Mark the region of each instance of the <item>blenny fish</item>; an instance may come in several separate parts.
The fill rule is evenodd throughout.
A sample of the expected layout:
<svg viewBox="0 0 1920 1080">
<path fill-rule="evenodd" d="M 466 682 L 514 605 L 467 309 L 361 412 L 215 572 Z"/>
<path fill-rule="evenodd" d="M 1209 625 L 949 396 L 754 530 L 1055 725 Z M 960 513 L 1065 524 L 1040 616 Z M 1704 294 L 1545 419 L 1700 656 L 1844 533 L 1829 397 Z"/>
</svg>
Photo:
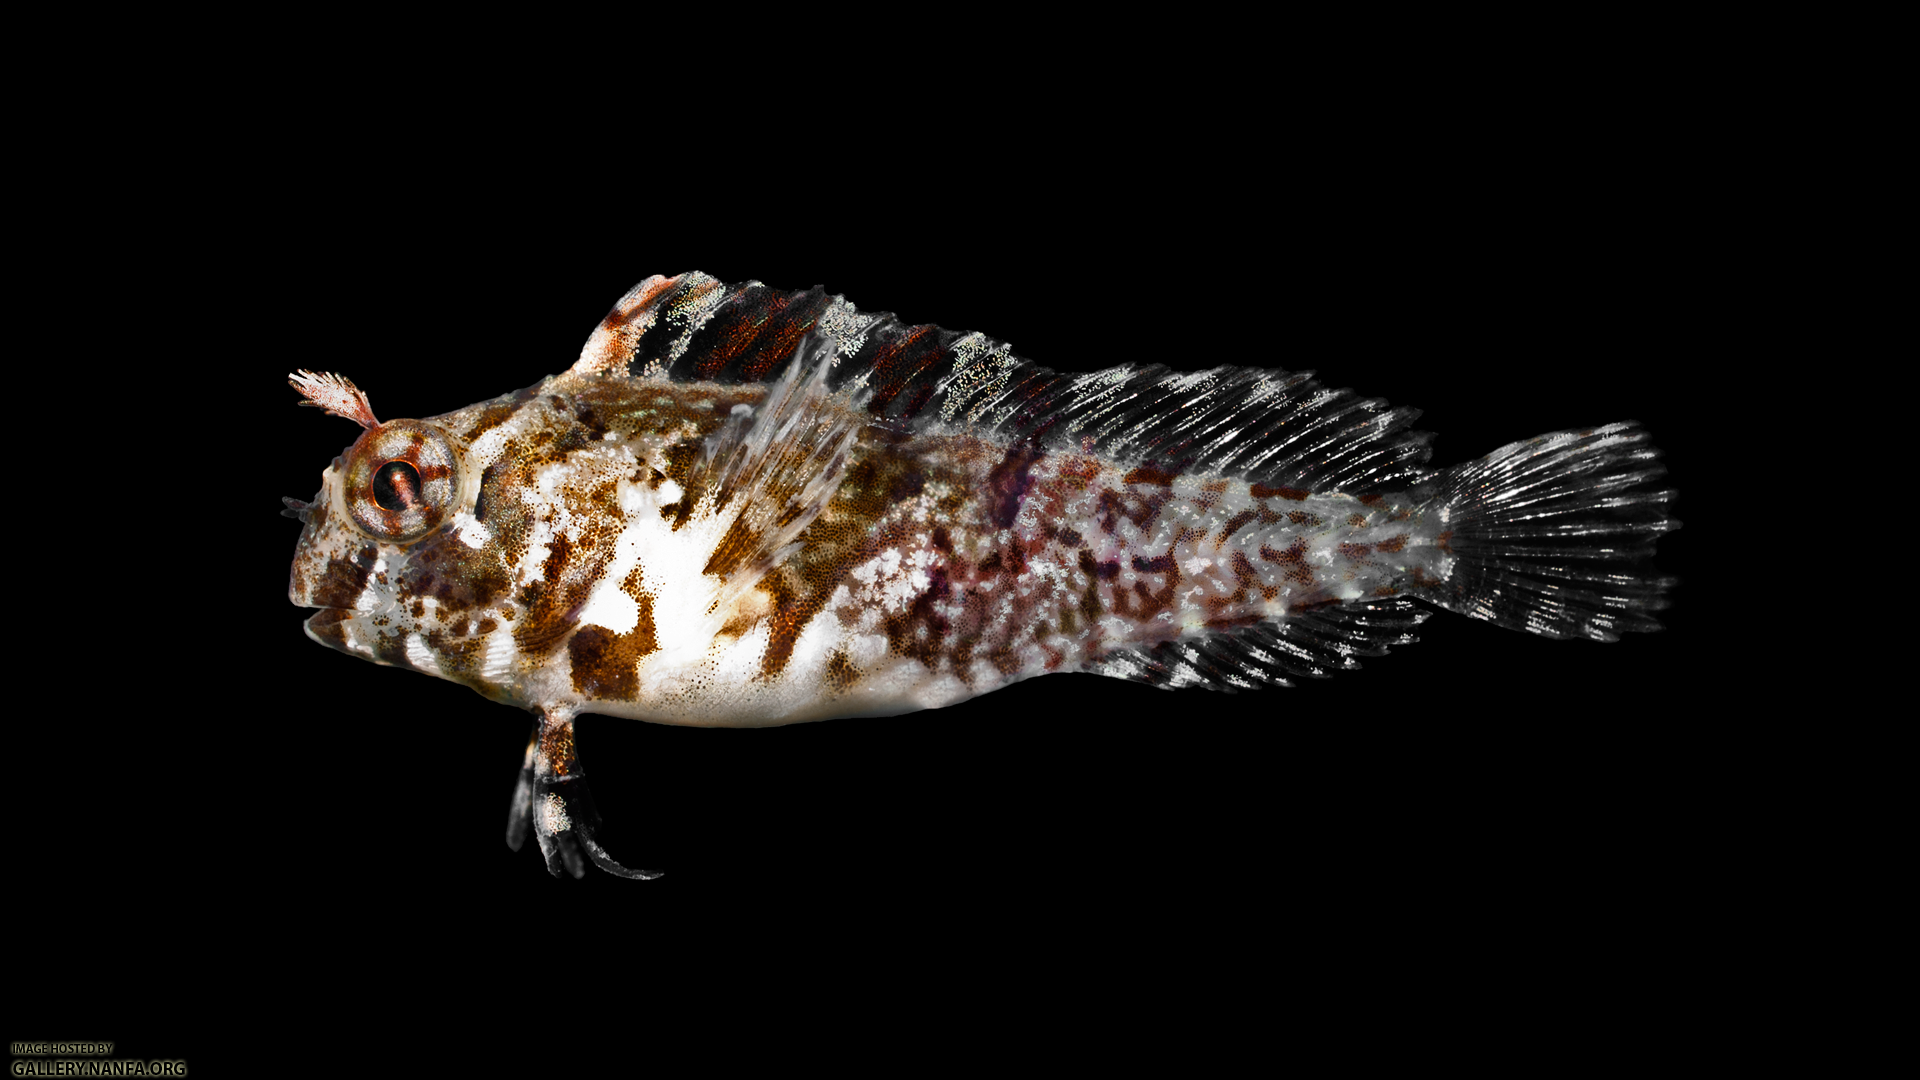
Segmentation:
<svg viewBox="0 0 1920 1080">
<path fill-rule="evenodd" d="M 1410 428 L 1418 412 L 1322 385 L 1307 373 L 1227 366 L 1188 374 L 1140 362 L 1069 376 L 1024 360 L 998 340 L 860 311 L 822 289 L 786 291 L 693 273 L 643 280 L 599 323 L 571 368 L 525 389 L 427 419 L 377 421 L 367 396 L 340 375 L 297 373 L 291 383 L 308 401 L 365 429 L 325 472 L 313 501 L 283 500 L 303 526 L 291 572 L 290 600 L 320 610 L 305 622 L 308 637 L 350 655 L 451 680 L 536 715 L 508 819 L 510 848 L 535 835 L 550 871 L 582 876 L 587 861 L 621 877 L 657 877 L 616 863 L 595 838 L 599 822 L 575 749 L 574 718 L 588 712 L 689 726 L 760 726 L 938 708 L 1044 673 L 1093 672 L 1165 688 L 1251 689 L 1330 674 L 1405 643 L 1434 606 L 1541 636 L 1605 641 L 1651 629 L 1673 583 L 1647 566 L 1655 538 L 1674 528 L 1655 448 L 1632 421 L 1542 435 L 1447 469 L 1428 467 L 1431 435 Z"/>
</svg>

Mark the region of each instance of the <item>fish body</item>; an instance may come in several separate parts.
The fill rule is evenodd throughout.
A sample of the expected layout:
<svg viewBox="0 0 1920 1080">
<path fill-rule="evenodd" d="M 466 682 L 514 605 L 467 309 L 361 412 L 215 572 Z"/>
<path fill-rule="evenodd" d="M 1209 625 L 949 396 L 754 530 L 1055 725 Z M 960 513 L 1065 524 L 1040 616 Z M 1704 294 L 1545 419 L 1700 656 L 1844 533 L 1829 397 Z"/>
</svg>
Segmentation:
<svg viewBox="0 0 1920 1080">
<path fill-rule="evenodd" d="M 582 873 L 585 860 L 633 877 L 592 839 L 597 822 L 573 746 L 572 719 L 585 711 L 688 726 L 761 726 L 942 707 L 1041 673 L 1091 671 L 1170 688 L 1249 689 L 1327 674 L 1402 643 L 1434 605 L 1546 636 L 1605 639 L 1650 628 L 1671 582 L 1643 568 L 1653 538 L 1672 527 L 1653 449 L 1636 425 L 1618 424 L 1528 439 L 1451 470 L 1428 468 L 1429 436 L 1410 429 L 1417 412 L 1323 387 L 1307 374 L 1230 367 L 1185 375 L 1142 364 L 1071 376 L 1033 365 L 994 340 L 864 313 L 821 289 L 789 292 L 691 274 L 642 281 L 595 329 L 572 368 L 525 389 L 438 416 L 384 423 L 345 379 L 301 374 L 296 389 L 367 430 L 328 470 L 312 503 L 287 502 L 304 524 L 291 573 L 290 599 L 322 610 L 306 622 L 310 638 L 352 655 L 449 679 L 537 714 L 509 824 L 510 845 L 533 832 L 554 872 Z"/>
</svg>

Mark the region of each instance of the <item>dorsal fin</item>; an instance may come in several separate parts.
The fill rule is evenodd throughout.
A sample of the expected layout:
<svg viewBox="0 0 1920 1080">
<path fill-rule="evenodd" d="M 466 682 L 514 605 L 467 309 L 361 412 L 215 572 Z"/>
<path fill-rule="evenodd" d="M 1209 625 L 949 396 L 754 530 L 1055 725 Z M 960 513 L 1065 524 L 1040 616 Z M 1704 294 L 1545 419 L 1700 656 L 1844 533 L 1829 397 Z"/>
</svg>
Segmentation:
<svg viewBox="0 0 1920 1080">
<path fill-rule="evenodd" d="M 1403 598 L 1362 604 L 1333 605 L 1293 614 L 1283 621 L 1216 633 L 1197 641 L 1171 641 L 1146 649 L 1114 652 L 1089 665 L 1089 670 L 1169 689 L 1191 686 L 1230 692 L 1266 684 L 1290 686 L 1292 677 L 1320 678 L 1361 666 L 1355 657 L 1384 655 L 1390 646 L 1416 641 L 1411 631 L 1432 614 Z"/>
<path fill-rule="evenodd" d="M 1053 450 L 1097 452 L 1119 462 L 1153 461 L 1178 473 L 1199 472 L 1309 490 L 1357 493 L 1410 487 L 1424 478 L 1430 434 L 1409 430 L 1418 411 L 1322 386 L 1309 373 L 1226 367 L 1186 374 L 1115 357 L 1115 367 L 1087 374 L 1059 373 L 1013 355 L 1008 346 L 986 336 L 902 323 L 889 313 L 865 314 L 821 288 L 782 292 L 755 281 L 731 286 L 694 271 L 674 278 L 652 277 L 630 291 L 592 334 L 574 371 L 682 381 L 751 382 L 778 378 L 793 364 L 800 340 L 812 329 L 837 341 L 828 387 L 864 386 L 869 416 L 898 426 L 940 424 Z"/>
</svg>

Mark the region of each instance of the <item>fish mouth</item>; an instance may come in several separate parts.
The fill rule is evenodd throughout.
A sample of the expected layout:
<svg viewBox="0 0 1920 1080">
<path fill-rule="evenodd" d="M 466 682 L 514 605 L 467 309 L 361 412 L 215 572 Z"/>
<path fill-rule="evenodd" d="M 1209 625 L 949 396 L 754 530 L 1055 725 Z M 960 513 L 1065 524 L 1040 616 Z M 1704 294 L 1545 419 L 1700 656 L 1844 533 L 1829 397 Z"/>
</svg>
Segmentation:
<svg viewBox="0 0 1920 1080">
<path fill-rule="evenodd" d="M 344 628 L 340 625 L 355 614 L 355 608 L 321 607 L 317 612 L 306 619 L 303 624 L 307 636 L 316 642 L 346 653 L 352 653 Z"/>
</svg>

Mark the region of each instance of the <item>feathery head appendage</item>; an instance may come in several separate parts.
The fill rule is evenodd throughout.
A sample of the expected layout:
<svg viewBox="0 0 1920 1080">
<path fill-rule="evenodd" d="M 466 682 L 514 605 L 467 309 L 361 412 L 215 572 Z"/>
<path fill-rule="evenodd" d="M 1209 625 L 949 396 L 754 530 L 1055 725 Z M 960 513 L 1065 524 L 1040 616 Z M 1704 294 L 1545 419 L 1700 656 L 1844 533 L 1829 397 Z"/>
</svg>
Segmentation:
<svg viewBox="0 0 1920 1080">
<path fill-rule="evenodd" d="M 288 377 L 290 385 L 308 399 L 298 404 L 322 408 L 329 414 L 352 420 L 364 428 L 370 430 L 379 426 L 366 395 L 344 376 L 329 372 L 317 374 L 302 369 Z"/>
</svg>

